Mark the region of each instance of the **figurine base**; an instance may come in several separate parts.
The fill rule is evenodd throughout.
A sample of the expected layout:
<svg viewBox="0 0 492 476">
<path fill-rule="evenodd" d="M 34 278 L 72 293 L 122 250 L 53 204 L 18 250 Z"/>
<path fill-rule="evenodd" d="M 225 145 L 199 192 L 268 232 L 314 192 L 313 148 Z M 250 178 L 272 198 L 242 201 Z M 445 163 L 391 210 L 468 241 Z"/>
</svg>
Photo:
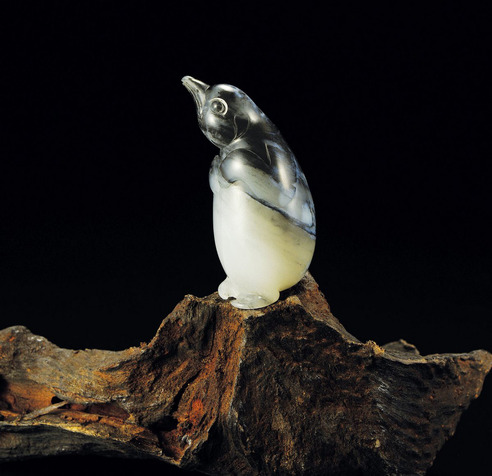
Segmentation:
<svg viewBox="0 0 492 476">
<path fill-rule="evenodd" d="M 352 336 L 330 312 L 329 305 L 309 273 L 298 285 L 283 294 L 282 300 L 261 312 L 237 310 L 214 294 L 201 299 L 188 294 L 163 321 L 152 342 L 120 351 L 62 349 L 21 326 L 0 329 L 0 474 L 10 473 L 1 462 L 45 456 L 71 454 L 150 458 L 212 475 L 357 475 L 371 476 L 412 475 L 424 476 L 442 445 L 454 433 L 461 414 L 480 393 L 485 376 L 492 366 L 492 355 L 482 350 L 461 354 L 435 354 L 422 357 L 413 345 L 401 340 L 382 347 L 371 341 L 364 343 Z M 465 474 L 483 474 L 472 470 Z"/>
<path fill-rule="evenodd" d="M 276 302 L 279 298 L 279 291 L 273 291 L 268 295 L 260 294 L 252 292 L 250 293 L 239 293 L 228 277 L 219 286 L 218 290 L 219 296 L 223 299 L 228 301 L 235 307 L 241 309 L 256 309 L 265 307 Z"/>
</svg>

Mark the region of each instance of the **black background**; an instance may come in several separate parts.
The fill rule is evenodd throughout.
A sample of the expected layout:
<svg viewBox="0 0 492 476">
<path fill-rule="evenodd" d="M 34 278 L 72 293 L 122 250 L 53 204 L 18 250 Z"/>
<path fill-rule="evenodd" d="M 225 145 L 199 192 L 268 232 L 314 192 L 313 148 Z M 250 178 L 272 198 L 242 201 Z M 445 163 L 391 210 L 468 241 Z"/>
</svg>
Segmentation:
<svg viewBox="0 0 492 476">
<path fill-rule="evenodd" d="M 307 176 L 316 205 L 319 237 L 311 271 L 344 327 L 363 341 L 370 339 L 382 344 L 402 337 L 417 346 L 423 354 L 491 349 L 492 276 L 490 242 L 490 83 L 491 38 L 486 13 L 476 6 L 456 8 L 442 2 L 430 2 L 424 7 L 394 2 L 399 6 L 328 6 L 220 3 L 195 5 L 107 2 L 18 2 L 17 8 L 2 12 L 1 77 L 7 80 L 1 88 L 0 225 L 0 328 L 21 324 L 63 347 L 121 349 L 150 340 L 162 319 L 186 293 L 202 296 L 213 293 L 224 276 L 214 249 L 208 169 L 216 150 L 198 130 L 193 101 L 181 84 L 181 77 L 188 74 L 209 83 L 229 82 L 245 90 L 282 131 Z M 462 418 L 456 433 L 437 456 L 431 475 L 462 475 L 488 464 L 492 441 L 491 382 Z M 108 475 L 167 470 L 159 464 L 73 457 L 0 465 L 0 474 L 32 474 L 53 469 Z"/>
</svg>

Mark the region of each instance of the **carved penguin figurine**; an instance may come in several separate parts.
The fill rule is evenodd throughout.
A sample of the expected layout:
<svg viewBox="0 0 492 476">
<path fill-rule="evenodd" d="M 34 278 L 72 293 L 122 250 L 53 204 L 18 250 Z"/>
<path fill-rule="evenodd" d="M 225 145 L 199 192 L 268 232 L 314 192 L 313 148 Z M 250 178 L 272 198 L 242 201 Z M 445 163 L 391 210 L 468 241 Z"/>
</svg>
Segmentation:
<svg viewBox="0 0 492 476">
<path fill-rule="evenodd" d="M 309 267 L 315 249 L 315 215 L 312 197 L 305 177 L 294 155 L 276 127 L 244 92 L 233 86 L 225 84 L 210 86 L 189 76 L 185 76 L 182 81 L 195 100 L 200 128 L 207 138 L 220 149 L 220 154 L 213 160 L 209 175 L 210 185 L 214 195 L 213 206 L 214 237 L 219 258 L 228 278 L 220 284 L 218 291 L 220 296 L 239 308 L 252 309 L 264 307 L 278 300 L 280 291 L 290 288 L 302 278 Z"/>
</svg>

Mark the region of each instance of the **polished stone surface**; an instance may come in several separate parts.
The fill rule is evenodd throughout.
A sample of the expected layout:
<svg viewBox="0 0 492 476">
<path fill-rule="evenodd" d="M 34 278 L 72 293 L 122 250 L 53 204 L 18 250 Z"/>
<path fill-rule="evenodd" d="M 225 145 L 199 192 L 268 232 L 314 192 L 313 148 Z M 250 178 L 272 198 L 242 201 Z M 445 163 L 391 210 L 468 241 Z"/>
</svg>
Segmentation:
<svg viewBox="0 0 492 476">
<path fill-rule="evenodd" d="M 210 86 L 187 75 L 181 80 L 195 100 L 200 128 L 209 140 L 220 149 L 220 154 L 213 159 L 209 178 L 214 197 L 213 217 L 215 242 L 220 261 L 228 277 L 219 287 L 219 294 L 238 308 L 251 309 L 263 307 L 277 301 L 280 292 L 294 285 L 303 277 L 309 266 L 314 252 L 316 227 L 313 200 L 305 177 L 294 155 L 276 127 L 244 92 L 233 86 L 225 84 Z"/>
</svg>

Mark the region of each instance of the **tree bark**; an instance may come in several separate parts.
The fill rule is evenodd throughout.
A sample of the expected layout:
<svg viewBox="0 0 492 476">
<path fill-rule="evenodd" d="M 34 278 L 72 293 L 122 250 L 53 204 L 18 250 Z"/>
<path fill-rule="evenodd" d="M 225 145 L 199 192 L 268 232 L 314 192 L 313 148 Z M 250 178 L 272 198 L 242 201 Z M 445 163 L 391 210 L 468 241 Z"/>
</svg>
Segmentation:
<svg viewBox="0 0 492 476">
<path fill-rule="evenodd" d="M 482 349 L 468 353 L 421 356 L 414 346 L 402 340 L 381 347 L 371 341 L 363 343 L 347 332 L 330 311 L 329 307 L 313 278 L 308 274 L 297 286 L 286 292 L 277 303 L 261 310 L 240 311 L 218 297 L 216 293 L 203 299 L 187 295 L 163 321 L 151 343 L 119 351 L 61 349 L 19 325 L 0 331 L 0 460 L 14 460 L 58 454 L 98 454 L 160 459 L 180 467 L 215 474 L 343 474 L 386 475 L 425 474 L 445 441 L 452 436 L 462 413 L 480 393 L 484 379 L 492 365 L 492 355 Z"/>
</svg>

